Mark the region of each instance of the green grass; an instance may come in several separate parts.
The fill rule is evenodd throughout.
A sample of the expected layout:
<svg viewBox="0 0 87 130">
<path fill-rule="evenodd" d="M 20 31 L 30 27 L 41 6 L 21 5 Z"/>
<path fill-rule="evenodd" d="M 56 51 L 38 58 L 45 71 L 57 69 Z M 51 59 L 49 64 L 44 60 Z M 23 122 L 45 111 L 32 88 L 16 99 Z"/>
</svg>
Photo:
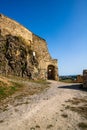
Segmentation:
<svg viewBox="0 0 87 130">
<path fill-rule="evenodd" d="M 21 86 L 22 88 L 22 84 L 16 83 L 15 82 L 11 82 L 11 86 L 10 86 L 5 83 L 1 81 L 0 82 L 0 102 L 3 98 L 4 100 L 7 96 L 8 97 L 13 94 L 20 89 Z"/>
<path fill-rule="evenodd" d="M 14 76 L 12 77 L 10 77 L 6 78 L 5 76 L 5 79 L 8 83 L 4 83 L 4 80 L 3 83 L 1 80 L 0 83 L 0 101 L 8 97 L 9 97 L 14 94 L 17 93 L 17 96 L 17 97 L 21 99 L 23 97 L 29 95 L 33 95 L 41 92 L 45 89 L 48 89 L 49 85 L 48 85 L 49 83 L 44 80 L 38 80 L 36 81 L 22 78 Z M 28 82 L 36 83 L 34 84 L 29 83 L 31 84 L 29 85 L 28 85 Z M 16 96 L 14 97 L 15 99 L 16 97 Z M 9 85 L 7 84 L 9 83 Z M 3 80 L 3 77 L 2 78 Z M 22 82 L 23 81 L 25 82 Z"/>
<path fill-rule="evenodd" d="M 33 80 L 30 82 L 38 83 L 44 85 L 50 84 L 50 82 L 48 82 L 45 80 Z"/>
<path fill-rule="evenodd" d="M 25 81 L 36 83 L 43 84 L 50 84 L 50 82 L 48 82 L 45 80 L 40 80 L 42 79 L 38 80 L 40 79 L 36 80 L 30 79 L 26 77 L 27 78 L 23 77 L 20 77 L 9 75 L 8 74 L 7 78 L 14 80 L 22 81 L 20 80 Z"/>
<path fill-rule="evenodd" d="M 61 79 L 60 82 L 70 83 L 74 83 L 74 80 L 70 79 Z"/>
</svg>

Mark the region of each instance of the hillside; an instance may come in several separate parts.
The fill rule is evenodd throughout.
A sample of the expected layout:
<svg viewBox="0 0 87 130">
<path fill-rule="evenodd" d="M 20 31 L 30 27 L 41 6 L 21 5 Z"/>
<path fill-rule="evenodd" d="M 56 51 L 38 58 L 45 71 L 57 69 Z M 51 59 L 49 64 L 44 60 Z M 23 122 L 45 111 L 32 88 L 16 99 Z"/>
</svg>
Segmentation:
<svg viewBox="0 0 87 130">
<path fill-rule="evenodd" d="M 39 81 L 41 80 L 37 81 L 34 81 L 23 78 L 13 77 L 12 76 L 6 77 L 0 76 L 0 107 L 1 105 L 0 109 L 4 107 L 4 105 L 8 104 L 8 102 L 10 102 L 12 100 L 16 101 L 14 100 L 18 97 L 24 97 L 29 96 L 40 93 L 41 92 L 47 88 L 49 87 L 49 86 L 48 82 L 44 81 Z"/>
</svg>

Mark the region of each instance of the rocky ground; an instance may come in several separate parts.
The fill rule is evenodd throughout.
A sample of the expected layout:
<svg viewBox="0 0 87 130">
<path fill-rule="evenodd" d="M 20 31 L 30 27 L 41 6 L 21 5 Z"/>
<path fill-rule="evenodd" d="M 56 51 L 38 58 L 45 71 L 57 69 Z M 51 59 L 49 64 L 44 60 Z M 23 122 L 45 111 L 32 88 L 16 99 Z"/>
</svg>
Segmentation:
<svg viewBox="0 0 87 130">
<path fill-rule="evenodd" d="M 0 109 L 0 130 L 87 130 L 87 91 L 83 91 L 83 90 L 79 88 L 79 84 L 68 84 L 60 82 L 54 81 L 48 81 L 50 82 L 49 86 L 51 87 L 45 89 L 44 91 L 37 94 L 32 95 L 28 95 L 12 97 L 6 103 L 2 109 Z"/>
</svg>

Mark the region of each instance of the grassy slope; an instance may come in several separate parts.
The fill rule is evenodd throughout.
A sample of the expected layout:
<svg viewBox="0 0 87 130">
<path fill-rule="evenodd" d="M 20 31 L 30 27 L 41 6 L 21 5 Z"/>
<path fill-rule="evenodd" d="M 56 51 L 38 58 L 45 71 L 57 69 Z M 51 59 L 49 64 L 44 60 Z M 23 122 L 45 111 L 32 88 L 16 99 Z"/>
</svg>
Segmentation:
<svg viewBox="0 0 87 130">
<path fill-rule="evenodd" d="M 45 81 L 29 81 L 28 79 L 24 79 L 16 77 L 15 77 L 11 79 L 5 77 L 1 77 L 0 75 L 0 101 L 4 100 L 2 99 L 7 99 L 5 98 L 12 96 L 10 95 L 15 95 L 16 94 L 20 96 L 21 95 L 25 96 L 28 95 L 32 95 L 40 92 L 47 88 L 48 88 L 48 83 Z"/>
</svg>

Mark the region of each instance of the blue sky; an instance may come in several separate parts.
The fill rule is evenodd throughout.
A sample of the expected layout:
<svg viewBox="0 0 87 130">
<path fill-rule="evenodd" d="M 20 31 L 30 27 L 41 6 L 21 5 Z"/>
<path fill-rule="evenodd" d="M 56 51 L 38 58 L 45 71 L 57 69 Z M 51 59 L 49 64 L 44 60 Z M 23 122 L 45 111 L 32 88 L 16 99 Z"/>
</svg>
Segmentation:
<svg viewBox="0 0 87 130">
<path fill-rule="evenodd" d="M 56 59 L 58 59 L 59 75 L 79 74 L 82 74 L 83 70 L 83 69 L 87 69 L 87 0 L 0 0 L 0 13 L 1 13 L 17 21 L 23 25 L 36 34 L 40 36 L 45 39 L 46 39 L 48 46 L 49 51 L 52 57 Z"/>
</svg>

